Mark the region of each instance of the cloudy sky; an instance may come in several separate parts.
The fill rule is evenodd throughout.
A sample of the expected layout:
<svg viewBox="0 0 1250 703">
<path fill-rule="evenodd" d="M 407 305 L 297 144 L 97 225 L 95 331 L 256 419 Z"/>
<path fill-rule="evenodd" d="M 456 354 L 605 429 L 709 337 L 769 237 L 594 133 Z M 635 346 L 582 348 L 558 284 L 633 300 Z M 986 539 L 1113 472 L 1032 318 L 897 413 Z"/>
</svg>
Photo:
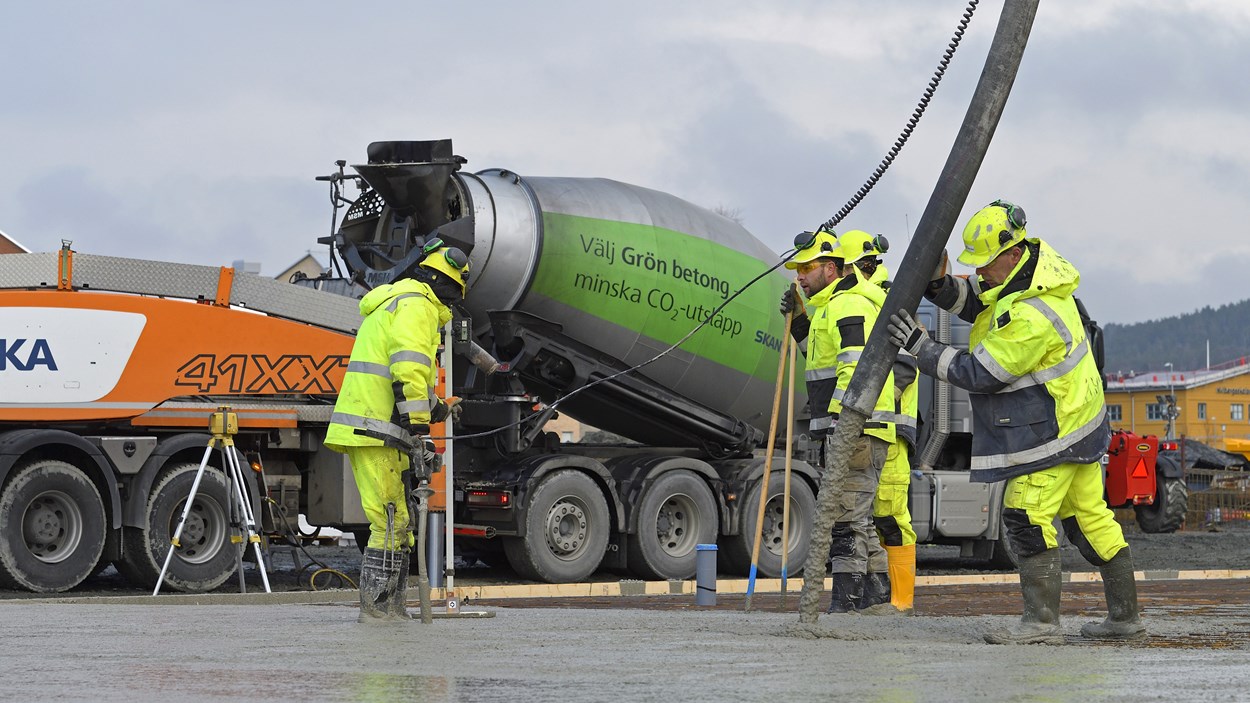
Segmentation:
<svg viewBox="0 0 1250 703">
<path fill-rule="evenodd" d="M 813 228 L 837 211 L 873 171 L 905 125 L 967 4 L 963 0 L 756 2 L 724 0 L 530 3 L 302 2 L 116 2 L 7 3 L 0 38 L 0 228 L 32 250 L 51 251 L 68 238 L 80 252 L 216 265 L 247 258 L 272 275 L 304 254 L 329 228 L 328 190 L 312 177 L 330 172 L 336 158 L 361 163 L 371 140 L 452 138 L 471 171 L 500 166 L 525 175 L 601 176 L 667 191 L 698 204 L 737 211 L 747 228 L 780 252 L 799 230 Z M 1240 0 L 1043 0 L 1015 87 L 960 224 L 980 205 L 1002 196 L 1027 208 L 1031 234 L 1047 239 L 1083 271 L 1081 294 L 1103 323 L 1144 321 L 1250 298 L 1250 241 L 1239 213 L 1250 211 L 1250 97 L 1244 73 L 1250 62 L 1250 4 Z M 901 254 L 934 186 L 968 104 L 1000 13 L 1003 0 L 983 0 L 927 115 L 885 178 L 842 224 L 886 234 Z"/>
</svg>

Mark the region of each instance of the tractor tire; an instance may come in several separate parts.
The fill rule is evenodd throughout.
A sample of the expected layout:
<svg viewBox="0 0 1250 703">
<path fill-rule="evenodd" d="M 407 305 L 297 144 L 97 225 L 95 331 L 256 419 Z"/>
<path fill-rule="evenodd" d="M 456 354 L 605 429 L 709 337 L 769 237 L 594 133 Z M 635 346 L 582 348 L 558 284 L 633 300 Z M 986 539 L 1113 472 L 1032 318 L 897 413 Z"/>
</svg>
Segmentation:
<svg viewBox="0 0 1250 703">
<path fill-rule="evenodd" d="M 17 469 L 0 493 L 0 587 L 25 589 L 43 593 L 61 592 L 76 587 L 91 574 L 101 559 L 108 529 L 104 504 L 94 483 L 77 467 L 59 460 L 46 459 L 32 462 Z"/>
<path fill-rule="evenodd" d="M 1183 479 L 1165 477 L 1162 471 L 1157 471 L 1156 478 L 1157 485 L 1155 501 L 1150 505 L 1138 505 L 1134 507 L 1139 527 L 1146 533 L 1172 533 L 1179 529 L 1185 520 L 1188 507 L 1188 489 Z M 1161 463 L 1175 461 L 1167 457 L 1159 456 L 1156 462 Z"/>
<path fill-rule="evenodd" d="M 701 544 L 714 544 L 719 532 L 719 516 L 714 496 L 706 481 L 691 471 L 675 470 L 663 474 L 648 487 L 640 502 L 637 533 L 629 536 L 627 543 L 628 567 L 640 578 L 654 580 L 682 580 L 694 577 L 696 566 L 696 545 Z"/>
<path fill-rule="evenodd" d="M 610 513 L 602 491 L 593 479 L 578 470 L 553 471 L 530 493 L 525 521 L 526 533 L 524 537 L 509 537 L 504 539 L 504 552 L 513 569 L 522 577 L 552 583 L 568 583 L 583 580 L 599 568 L 606 552 L 611 526 Z"/>
<path fill-rule="evenodd" d="M 987 565 L 991 568 L 1000 570 L 1013 571 L 1017 570 L 1019 565 L 1019 557 L 1011 547 L 1010 534 L 1000 512 L 999 522 L 1000 520 L 999 538 L 993 543 Z"/>
<path fill-rule="evenodd" d="M 225 476 L 214 467 L 205 467 L 179 540 L 180 546 L 175 550 L 162 585 L 178 591 L 195 593 L 211 591 L 226 582 L 236 572 L 238 547 L 231 542 L 230 510 Z M 197 464 L 185 463 L 166 469 L 156 482 L 148 498 L 144 528 L 126 527 L 123 532 L 123 558 L 115 563 L 119 571 L 134 585 L 150 589 L 156 586 L 199 468 Z"/>
<path fill-rule="evenodd" d="M 801 573 L 807 560 L 812 536 L 812 526 L 816 518 L 816 501 L 814 493 L 805 480 L 792 476 L 789 515 L 790 524 L 788 537 L 787 578 Z M 745 496 L 740 509 L 740 532 L 735 535 L 722 535 L 719 540 L 719 562 L 722 571 L 744 575 L 750 574 L 759 507 L 759 481 L 755 480 L 745 490 Z M 761 544 L 756 575 L 777 579 L 782 573 L 783 507 L 784 474 L 774 471 L 770 476 Z"/>
</svg>

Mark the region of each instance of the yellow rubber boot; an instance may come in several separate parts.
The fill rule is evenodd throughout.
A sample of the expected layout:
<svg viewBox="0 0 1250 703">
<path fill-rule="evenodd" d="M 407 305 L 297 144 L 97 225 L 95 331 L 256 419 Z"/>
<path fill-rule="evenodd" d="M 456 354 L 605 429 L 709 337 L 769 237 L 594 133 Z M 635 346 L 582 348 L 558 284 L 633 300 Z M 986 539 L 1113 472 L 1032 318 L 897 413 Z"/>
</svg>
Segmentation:
<svg viewBox="0 0 1250 703">
<path fill-rule="evenodd" d="M 910 614 L 913 608 L 915 577 L 915 544 L 900 546 L 885 546 L 888 556 L 888 571 L 892 590 L 890 603 L 903 613 Z"/>
</svg>

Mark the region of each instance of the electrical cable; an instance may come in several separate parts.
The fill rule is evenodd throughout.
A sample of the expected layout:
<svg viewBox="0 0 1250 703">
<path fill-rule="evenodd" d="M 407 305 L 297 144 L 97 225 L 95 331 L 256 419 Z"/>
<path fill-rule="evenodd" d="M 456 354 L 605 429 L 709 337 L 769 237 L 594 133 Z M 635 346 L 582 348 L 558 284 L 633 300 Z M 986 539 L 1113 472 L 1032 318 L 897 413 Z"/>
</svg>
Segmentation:
<svg viewBox="0 0 1250 703">
<path fill-rule="evenodd" d="M 958 46 L 980 0 L 971 0 L 961 19 L 932 79 L 931 79 L 910 119 L 890 150 L 863 186 L 859 188 L 851 199 L 838 210 L 836 214 L 824 223 L 821 228 L 831 232 L 863 199 L 872 189 L 889 167 L 908 139 L 924 113 Z"/>
<path fill-rule="evenodd" d="M 832 232 L 834 227 L 861 202 L 889 167 L 907 141 L 926 109 L 948 67 L 980 0 L 970 0 L 934 74 L 906 126 L 885 157 L 866 182 L 839 211 L 822 225 L 822 229 Z M 797 255 L 798 249 L 792 249 L 775 264 L 753 278 L 727 298 L 702 321 L 679 340 L 649 359 L 584 385 L 560 397 L 545 407 L 553 410 L 563 402 L 590 388 L 643 368 L 673 352 L 709 323 L 733 300 L 750 287 Z M 482 432 L 450 436 L 430 437 L 435 440 L 469 439 L 490 436 L 511 428 L 527 424 L 535 417 L 531 415 L 508 424 Z"/>
</svg>

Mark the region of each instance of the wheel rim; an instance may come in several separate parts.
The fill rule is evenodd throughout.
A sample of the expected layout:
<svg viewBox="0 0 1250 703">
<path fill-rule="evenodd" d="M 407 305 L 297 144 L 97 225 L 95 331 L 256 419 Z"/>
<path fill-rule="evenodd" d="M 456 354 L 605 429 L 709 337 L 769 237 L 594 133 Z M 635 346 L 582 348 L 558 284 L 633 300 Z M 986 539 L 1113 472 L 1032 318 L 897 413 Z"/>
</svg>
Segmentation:
<svg viewBox="0 0 1250 703">
<path fill-rule="evenodd" d="M 783 532 L 783 498 L 775 497 L 768 502 L 766 507 L 763 537 L 765 547 L 773 554 L 780 558 L 783 552 L 782 548 Z M 787 553 L 792 552 L 798 546 L 800 539 L 800 526 L 805 524 L 806 517 L 796 499 L 792 496 L 790 500 L 788 546 Z"/>
<path fill-rule="evenodd" d="M 557 501 L 548 513 L 545 532 L 547 544 L 553 555 L 563 560 L 570 561 L 574 560 L 586 549 L 588 532 L 587 505 L 581 500 L 573 496 L 566 496 Z"/>
<path fill-rule="evenodd" d="M 175 551 L 183 561 L 193 564 L 201 564 L 211 561 L 221 550 L 225 540 L 228 526 L 228 519 L 221 505 L 216 501 L 197 497 L 187 515 L 179 540 L 179 546 Z M 184 499 L 172 510 L 169 534 L 171 542 L 186 503 Z"/>
<path fill-rule="evenodd" d="M 666 499 L 658 511 L 656 522 L 656 532 L 658 544 L 664 553 L 673 557 L 687 556 L 695 547 L 702 524 L 702 517 L 693 498 L 685 494 L 675 494 Z"/>
<path fill-rule="evenodd" d="M 23 537 L 28 549 L 36 558 L 45 563 L 58 563 L 70 557 L 81 542 L 83 534 L 83 516 L 79 505 L 64 492 L 52 490 L 39 493 L 29 504 L 23 516 Z"/>
</svg>

